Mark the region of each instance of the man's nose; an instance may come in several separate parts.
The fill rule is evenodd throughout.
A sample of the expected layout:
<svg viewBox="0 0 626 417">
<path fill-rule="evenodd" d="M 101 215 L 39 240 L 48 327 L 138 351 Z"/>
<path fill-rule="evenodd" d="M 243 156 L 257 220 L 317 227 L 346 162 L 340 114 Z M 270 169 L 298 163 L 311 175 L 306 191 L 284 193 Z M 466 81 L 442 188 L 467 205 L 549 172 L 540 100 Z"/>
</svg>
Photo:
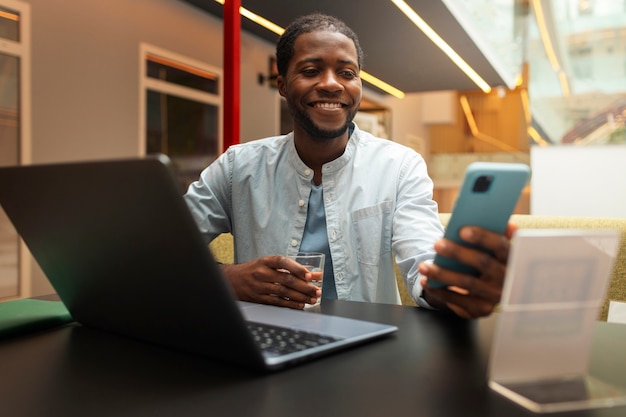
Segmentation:
<svg viewBox="0 0 626 417">
<path fill-rule="evenodd" d="M 333 92 L 341 90 L 343 88 L 343 84 L 341 83 L 338 75 L 333 71 L 330 70 L 322 72 L 320 81 L 318 84 L 318 88 L 324 89 L 324 90 Z"/>
</svg>

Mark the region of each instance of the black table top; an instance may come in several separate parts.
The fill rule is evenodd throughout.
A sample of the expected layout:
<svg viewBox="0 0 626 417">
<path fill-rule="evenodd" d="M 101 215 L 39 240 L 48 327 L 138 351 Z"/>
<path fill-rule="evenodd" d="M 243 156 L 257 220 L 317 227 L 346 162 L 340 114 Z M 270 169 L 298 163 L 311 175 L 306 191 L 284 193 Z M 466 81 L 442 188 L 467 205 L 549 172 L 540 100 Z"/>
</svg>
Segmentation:
<svg viewBox="0 0 626 417">
<path fill-rule="evenodd" d="M 467 321 L 448 315 L 414 307 L 325 300 L 322 313 L 394 324 L 399 327 L 399 334 L 275 373 L 260 374 L 226 364 L 75 325 L 64 327 L 0 342 L 0 413 L 14 417 L 29 416 L 178 416 L 299 416 L 429 416 L 503 416 L 510 417 L 534 415 L 492 391 L 487 387 L 486 372 L 494 318 Z M 591 372 L 609 382 L 626 388 L 626 325 L 598 323 L 591 360 Z M 552 415 L 561 416 L 625 416 L 626 406 Z"/>
</svg>

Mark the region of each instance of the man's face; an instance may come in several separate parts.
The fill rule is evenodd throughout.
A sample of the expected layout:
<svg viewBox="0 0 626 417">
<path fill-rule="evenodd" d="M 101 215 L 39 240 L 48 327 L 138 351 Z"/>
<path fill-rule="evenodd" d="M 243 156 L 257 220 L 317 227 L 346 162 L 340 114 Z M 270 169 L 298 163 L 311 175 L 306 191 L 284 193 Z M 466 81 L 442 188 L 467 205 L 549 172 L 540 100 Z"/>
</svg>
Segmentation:
<svg viewBox="0 0 626 417">
<path fill-rule="evenodd" d="M 336 32 L 318 31 L 302 34 L 297 38 L 294 47 L 294 53 L 285 76 L 278 76 L 278 85 L 280 93 L 286 99 L 296 125 L 300 126 L 311 136 L 317 138 L 336 138 L 345 132 L 357 111 L 361 100 L 362 85 L 359 73 L 357 52 L 352 40 L 344 35 Z"/>
</svg>

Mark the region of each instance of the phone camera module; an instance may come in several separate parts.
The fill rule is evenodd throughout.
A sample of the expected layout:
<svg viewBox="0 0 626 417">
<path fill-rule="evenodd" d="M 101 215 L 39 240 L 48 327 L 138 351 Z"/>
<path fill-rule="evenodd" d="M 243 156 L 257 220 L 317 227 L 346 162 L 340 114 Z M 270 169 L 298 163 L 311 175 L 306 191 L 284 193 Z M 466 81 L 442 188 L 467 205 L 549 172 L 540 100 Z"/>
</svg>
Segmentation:
<svg viewBox="0 0 626 417">
<path fill-rule="evenodd" d="M 489 175 L 480 175 L 476 180 L 473 187 L 473 192 L 476 192 L 483 193 L 489 190 L 490 186 L 493 181 L 493 176 Z"/>
</svg>

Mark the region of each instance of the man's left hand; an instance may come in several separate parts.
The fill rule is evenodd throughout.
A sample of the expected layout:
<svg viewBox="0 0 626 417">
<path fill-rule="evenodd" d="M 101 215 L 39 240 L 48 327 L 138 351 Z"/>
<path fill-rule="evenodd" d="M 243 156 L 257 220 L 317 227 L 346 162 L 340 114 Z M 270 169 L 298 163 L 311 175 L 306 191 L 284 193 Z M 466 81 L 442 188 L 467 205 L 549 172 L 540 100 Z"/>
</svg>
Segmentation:
<svg viewBox="0 0 626 417">
<path fill-rule="evenodd" d="M 478 277 L 455 272 L 430 263 L 421 263 L 418 270 L 422 276 L 421 284 L 424 290 L 424 297 L 431 306 L 442 309 L 449 309 L 459 316 L 468 319 L 488 316 L 500 302 L 510 247 L 510 240 L 517 229 L 513 223 L 509 223 L 504 236 L 478 227 L 466 226 L 460 230 L 460 236 L 463 240 L 489 249 L 491 253 L 457 244 L 447 239 L 441 239 L 435 243 L 435 249 L 438 254 L 457 260 L 474 268 L 480 272 Z M 427 277 L 445 284 L 447 288 L 437 288 L 429 287 L 427 283 Z"/>
</svg>

